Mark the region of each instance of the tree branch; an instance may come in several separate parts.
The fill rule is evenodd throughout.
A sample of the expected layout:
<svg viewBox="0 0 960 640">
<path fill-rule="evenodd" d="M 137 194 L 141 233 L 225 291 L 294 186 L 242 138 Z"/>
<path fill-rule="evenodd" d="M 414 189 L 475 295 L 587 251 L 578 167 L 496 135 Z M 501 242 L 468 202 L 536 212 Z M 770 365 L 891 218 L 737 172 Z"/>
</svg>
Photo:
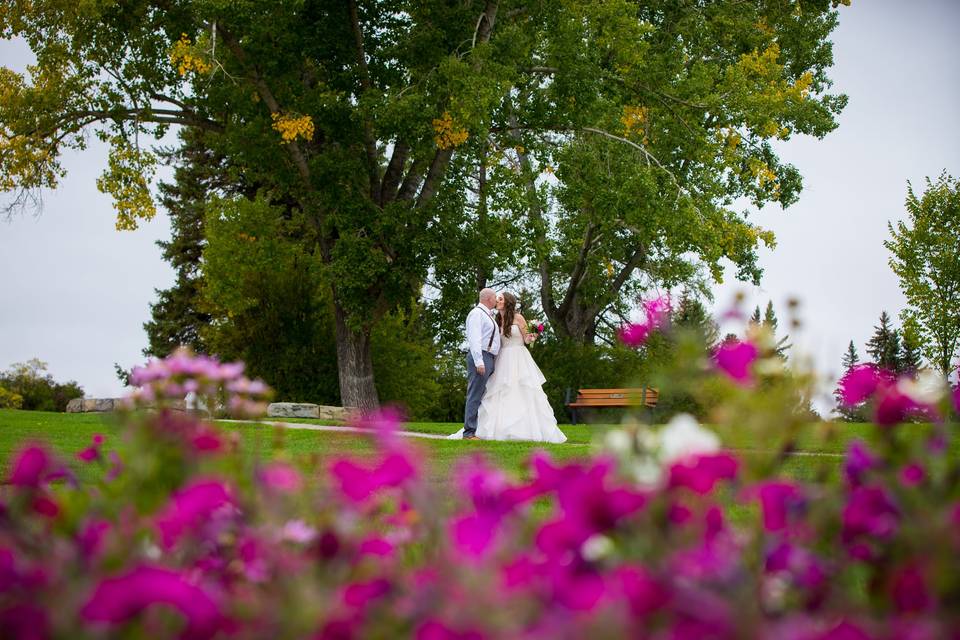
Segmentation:
<svg viewBox="0 0 960 640">
<path fill-rule="evenodd" d="M 373 202 L 381 202 L 381 187 L 379 171 L 379 157 L 373 130 L 373 125 L 368 117 L 363 118 L 363 133 L 368 173 L 370 196 Z M 362 28 L 360 24 L 356 0 L 349 0 L 349 10 L 351 25 L 354 37 L 355 51 L 360 74 L 361 95 L 370 91 L 372 87 L 366 58 Z"/>
<path fill-rule="evenodd" d="M 587 258 L 592 247 L 595 232 L 600 226 L 593 222 L 588 222 L 576 263 L 570 277 L 570 281 L 566 292 L 562 301 L 558 307 L 557 314 L 564 317 L 573 299 L 582 279 L 585 275 Z"/>
<path fill-rule="evenodd" d="M 593 127 L 583 127 L 584 131 L 594 133 L 626 144 L 641 152 L 646 158 L 648 162 L 651 160 L 661 169 L 670 175 L 676 183 L 678 182 L 674 174 L 668 169 L 654 156 L 642 146 L 626 138 L 621 137 Z"/>
<path fill-rule="evenodd" d="M 384 174 L 380 189 L 380 205 L 384 206 L 395 199 L 403 176 L 403 170 L 409 155 L 410 149 L 409 145 L 398 140 L 394 145 L 392 156 Z"/>
</svg>

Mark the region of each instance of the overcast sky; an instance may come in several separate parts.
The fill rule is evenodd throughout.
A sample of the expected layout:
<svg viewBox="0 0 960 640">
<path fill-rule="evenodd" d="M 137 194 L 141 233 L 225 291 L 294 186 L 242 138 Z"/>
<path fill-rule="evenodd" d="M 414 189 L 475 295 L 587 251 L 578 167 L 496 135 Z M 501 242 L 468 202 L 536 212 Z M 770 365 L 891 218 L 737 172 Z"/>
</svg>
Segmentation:
<svg viewBox="0 0 960 640">
<path fill-rule="evenodd" d="M 887 236 L 887 221 L 903 219 L 907 180 L 920 187 L 925 176 L 936 176 L 945 169 L 956 177 L 960 170 L 960 3 L 954 0 L 854 0 L 852 7 L 842 8 L 835 40 L 834 90 L 849 94 L 849 105 L 839 118 L 839 128 L 821 141 L 799 137 L 778 146 L 783 159 L 799 167 L 805 186 L 799 202 L 787 210 L 769 206 L 751 219 L 777 233 L 777 248 L 762 253 L 763 283 L 758 289 L 729 280 L 716 288 L 716 308 L 727 308 L 736 291 L 745 291 L 749 308 L 772 300 L 784 325 L 787 301 L 791 296 L 800 300 L 804 329 L 794 339 L 798 350 L 812 355 L 824 377 L 835 375 L 848 341 L 853 339 L 861 353 L 882 309 L 896 316 L 905 305 L 882 242 Z M 155 240 L 169 237 L 169 223 L 164 213 L 135 232 L 116 232 L 110 199 L 97 191 L 95 181 L 106 164 L 106 150 L 97 143 L 84 152 L 63 158 L 68 174 L 56 191 L 44 193 L 43 214 L 0 222 L 0 368 L 35 357 L 45 360 L 56 380 L 77 380 L 90 398 L 117 396 L 123 391 L 113 372 L 114 361 L 127 367 L 141 361 L 146 338 L 143 328 L 155 290 L 172 285 L 174 272 L 161 259 Z M 32 59 L 24 44 L 0 41 L 0 64 L 21 71 Z"/>
</svg>

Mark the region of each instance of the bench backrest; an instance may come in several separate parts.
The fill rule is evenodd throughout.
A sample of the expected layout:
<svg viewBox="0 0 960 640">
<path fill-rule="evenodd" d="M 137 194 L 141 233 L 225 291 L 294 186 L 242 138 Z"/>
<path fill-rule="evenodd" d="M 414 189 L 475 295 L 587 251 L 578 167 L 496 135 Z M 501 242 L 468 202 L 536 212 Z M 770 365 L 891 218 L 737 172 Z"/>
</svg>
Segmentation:
<svg viewBox="0 0 960 640">
<path fill-rule="evenodd" d="M 657 389 L 651 388 L 619 388 L 615 389 L 578 389 L 577 403 L 583 402 L 598 406 L 622 406 L 640 404 L 651 406 L 656 405 L 659 393 Z"/>
</svg>

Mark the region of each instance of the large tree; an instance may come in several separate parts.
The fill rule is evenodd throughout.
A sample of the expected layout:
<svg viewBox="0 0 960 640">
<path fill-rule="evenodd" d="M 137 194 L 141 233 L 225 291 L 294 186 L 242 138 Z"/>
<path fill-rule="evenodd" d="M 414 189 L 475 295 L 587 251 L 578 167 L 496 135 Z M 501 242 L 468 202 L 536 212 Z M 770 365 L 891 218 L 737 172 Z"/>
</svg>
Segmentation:
<svg viewBox="0 0 960 640">
<path fill-rule="evenodd" d="M 909 182 L 906 206 L 909 220 L 887 224 L 892 237 L 883 244 L 892 253 L 888 263 L 899 278 L 901 287 L 909 305 L 902 314 L 904 323 L 912 322 L 921 336 L 925 356 L 945 378 L 952 371 L 960 342 L 960 180 L 952 178 L 944 172 L 935 183 L 927 177 L 925 193 L 918 196 Z"/>
<path fill-rule="evenodd" d="M 874 332 L 867 344 L 866 352 L 872 357 L 874 364 L 893 373 L 898 373 L 901 369 L 901 340 L 899 330 L 895 328 L 889 315 L 886 311 L 882 311 L 879 320 L 879 324 L 874 327 Z"/>
<path fill-rule="evenodd" d="M 321 267 L 334 307 L 340 389 L 344 404 L 365 407 L 377 404 L 369 336 L 378 318 L 419 295 L 432 258 L 446 242 L 435 196 L 460 166 L 452 162 L 463 145 L 502 174 L 499 209 L 517 211 L 517 200 L 526 203 L 530 266 L 538 270 L 543 309 L 560 332 L 576 337 L 593 334 L 599 313 L 622 301 L 637 269 L 648 265 L 682 280 L 684 251 L 696 255 L 717 275 L 722 258 L 732 258 L 745 278 L 756 280 L 755 246 L 772 238 L 729 207 L 737 196 L 790 203 L 799 189 L 799 174 L 779 161 L 766 141 L 799 132 L 820 136 L 830 130 L 845 98 L 827 94 L 836 2 L 644 2 L 350 1 L 332 4 L 301 0 L 265 3 L 212 0 L 138 0 L 96 3 L 39 0 L 5 5 L 0 17 L 2 34 L 25 37 L 38 59 L 26 78 L 5 68 L 0 75 L 0 121 L 6 149 L 0 158 L 0 186 L 22 205 L 34 188 L 54 186 L 62 173 L 61 152 L 84 147 L 91 126 L 113 147 L 109 165 L 98 185 L 116 198 L 119 228 L 132 228 L 155 212 L 148 181 L 157 157 L 146 149 L 147 140 L 173 126 L 205 131 L 213 151 L 226 157 L 231 171 L 294 214 L 299 236 Z M 540 189 L 536 181 L 556 155 L 561 185 Z M 622 180 L 622 199 L 604 193 Z M 590 165 L 609 162 L 609 176 Z M 476 284 L 487 277 L 474 266 Z"/>
</svg>

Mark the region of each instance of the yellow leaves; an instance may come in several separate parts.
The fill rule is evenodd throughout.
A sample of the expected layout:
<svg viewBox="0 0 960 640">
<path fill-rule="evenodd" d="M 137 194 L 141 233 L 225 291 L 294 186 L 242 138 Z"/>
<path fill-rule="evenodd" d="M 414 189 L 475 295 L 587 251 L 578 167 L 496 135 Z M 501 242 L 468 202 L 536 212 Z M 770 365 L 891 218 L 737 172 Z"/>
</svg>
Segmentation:
<svg viewBox="0 0 960 640">
<path fill-rule="evenodd" d="M 273 120 L 272 128 L 280 133 L 282 138 L 283 142 L 291 142 L 300 137 L 308 141 L 312 140 L 315 132 L 313 120 L 310 115 L 304 115 L 300 116 L 289 114 L 272 113 L 271 117 Z"/>
<path fill-rule="evenodd" d="M 437 148 L 444 149 L 454 148 L 461 145 L 469 138 L 469 134 L 467 130 L 460 127 L 454 120 L 448 110 L 444 112 L 441 117 L 433 120 L 432 123 L 435 134 L 435 141 Z"/>
<path fill-rule="evenodd" d="M 236 235 L 240 240 L 252 243 L 252 242 L 256 242 L 257 238 L 255 235 L 249 235 L 244 232 L 241 232 Z"/>
<path fill-rule="evenodd" d="M 806 99 L 810 92 L 810 88 L 813 82 L 813 75 L 811 71 L 806 71 L 800 76 L 791 88 L 792 92 L 800 99 Z"/>
<path fill-rule="evenodd" d="M 649 117 L 649 108 L 642 106 L 628 106 L 623 106 L 623 113 L 620 120 L 624 127 L 625 133 L 629 134 L 633 132 L 645 130 Z"/>
<path fill-rule="evenodd" d="M 776 43 L 771 43 L 762 53 L 756 49 L 749 53 L 741 55 L 740 59 L 736 65 L 749 76 L 752 75 L 762 78 L 774 78 L 780 75 L 782 67 L 778 61 L 780 54 L 780 46 Z"/>
<path fill-rule="evenodd" d="M 185 76 L 189 72 L 194 72 L 202 75 L 212 71 L 212 66 L 191 42 L 187 34 L 183 33 L 178 41 L 174 43 L 169 54 L 171 62 L 178 71 L 181 76 Z"/>
<path fill-rule="evenodd" d="M 156 208 L 149 190 L 149 181 L 153 174 L 156 161 L 155 155 L 131 146 L 126 139 L 118 136 L 111 140 L 112 145 L 107 169 L 97 180 L 97 186 L 99 190 L 112 196 L 117 213 L 116 227 L 118 231 L 137 229 L 139 220 L 151 220 L 156 214 Z"/>
<path fill-rule="evenodd" d="M 751 174 L 758 182 L 759 188 L 772 188 L 774 200 L 779 200 L 781 188 L 777 176 L 764 161 L 756 158 L 750 158 L 748 161 L 748 168 Z"/>
</svg>

